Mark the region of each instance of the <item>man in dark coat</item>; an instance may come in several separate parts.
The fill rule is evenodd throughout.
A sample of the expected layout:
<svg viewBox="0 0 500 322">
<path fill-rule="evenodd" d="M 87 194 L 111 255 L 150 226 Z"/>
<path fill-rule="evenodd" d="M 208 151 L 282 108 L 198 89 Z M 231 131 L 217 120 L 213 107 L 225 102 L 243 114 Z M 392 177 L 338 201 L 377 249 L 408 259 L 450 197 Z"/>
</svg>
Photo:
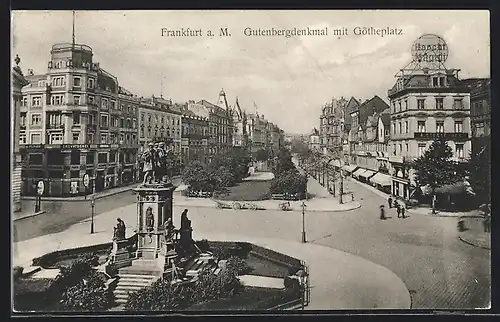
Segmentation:
<svg viewBox="0 0 500 322">
<path fill-rule="evenodd" d="M 393 200 L 391 196 L 389 196 L 388 200 L 389 208 L 392 208 L 392 202 Z"/>
<path fill-rule="evenodd" d="M 385 214 L 385 209 L 384 205 L 381 205 L 380 208 L 380 218 L 381 220 L 385 220 L 386 219 Z"/>
<path fill-rule="evenodd" d="M 401 214 L 401 207 L 399 203 L 397 203 L 396 206 L 397 213 L 397 217 L 400 218 Z"/>
<path fill-rule="evenodd" d="M 401 208 L 401 214 L 403 219 L 407 218 L 405 216 L 405 211 L 406 211 L 405 207 L 406 209 L 405 205 L 403 205 L 399 208 Z"/>
</svg>

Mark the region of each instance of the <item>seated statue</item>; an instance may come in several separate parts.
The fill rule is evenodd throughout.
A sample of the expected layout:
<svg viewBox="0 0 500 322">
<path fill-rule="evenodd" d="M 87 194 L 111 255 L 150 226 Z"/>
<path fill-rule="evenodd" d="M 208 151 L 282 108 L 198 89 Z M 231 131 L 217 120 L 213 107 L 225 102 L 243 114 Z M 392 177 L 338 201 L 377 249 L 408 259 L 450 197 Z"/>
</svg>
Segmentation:
<svg viewBox="0 0 500 322">
<path fill-rule="evenodd" d="M 121 218 L 117 218 L 117 224 L 115 228 L 114 226 L 114 234 L 113 239 L 120 240 L 126 239 L 125 235 L 126 231 L 126 227 L 124 222 Z"/>
</svg>

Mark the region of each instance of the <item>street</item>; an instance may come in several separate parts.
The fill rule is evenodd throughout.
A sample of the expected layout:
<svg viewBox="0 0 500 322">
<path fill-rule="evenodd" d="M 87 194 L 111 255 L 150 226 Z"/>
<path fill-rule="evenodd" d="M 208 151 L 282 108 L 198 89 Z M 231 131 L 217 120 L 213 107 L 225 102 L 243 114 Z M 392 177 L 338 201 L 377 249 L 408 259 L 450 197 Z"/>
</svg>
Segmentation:
<svg viewBox="0 0 500 322">
<path fill-rule="evenodd" d="M 306 229 L 308 242 L 329 247 L 350 253 L 387 268 L 401 278 L 412 295 L 412 308 L 486 308 L 490 302 L 490 251 L 464 244 L 457 237 L 457 218 L 434 217 L 423 215 L 411 215 L 406 219 L 398 219 L 394 209 L 388 209 L 389 220 L 380 221 L 378 206 L 387 202 L 382 197 L 354 182 L 345 180 L 345 191 L 353 192 L 362 205 L 360 209 L 344 212 L 314 212 L 306 213 Z M 230 234 L 260 238 L 270 238 L 288 241 L 301 241 L 301 212 L 230 210 L 201 207 L 187 207 L 194 231 L 194 236 L 217 234 Z M 114 203 L 128 206 L 110 211 L 96 217 L 96 232 L 111 230 L 118 216 L 124 219 L 130 232 L 134 229 L 136 214 L 135 198 L 130 194 L 127 193 L 98 205 L 98 212 L 102 213 Z M 18 231 L 24 229 L 34 234 L 62 231 L 72 223 L 85 218 L 85 208 L 70 217 L 46 217 L 40 216 L 34 220 L 22 221 L 17 226 Z M 175 206 L 174 211 L 174 224 L 178 227 L 180 214 L 185 207 Z M 75 226 L 81 226 L 84 235 L 89 228 L 88 218 Z M 320 189 L 319 184 L 310 184 L 311 189 Z M 43 229 L 34 228 L 44 222 Z M 28 233 L 23 232 L 22 236 L 27 239 Z"/>
<path fill-rule="evenodd" d="M 13 226 L 13 240 L 16 242 L 48 234 L 60 232 L 66 229 L 70 226 L 84 219 L 91 217 L 91 207 L 90 198 L 86 201 L 73 201 L 63 202 L 57 211 L 43 214 L 38 216 L 26 218 L 14 221 Z M 100 214 L 128 205 L 135 203 L 135 197 L 133 191 L 129 191 L 122 193 L 95 200 L 95 209 L 96 215 Z"/>
</svg>

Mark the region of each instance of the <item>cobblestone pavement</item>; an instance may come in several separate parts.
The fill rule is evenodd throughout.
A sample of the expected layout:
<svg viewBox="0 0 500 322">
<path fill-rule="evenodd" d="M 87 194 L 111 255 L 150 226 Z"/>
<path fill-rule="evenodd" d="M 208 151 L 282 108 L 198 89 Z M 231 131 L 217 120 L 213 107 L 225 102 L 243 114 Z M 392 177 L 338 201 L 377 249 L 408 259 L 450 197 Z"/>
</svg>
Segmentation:
<svg viewBox="0 0 500 322">
<path fill-rule="evenodd" d="M 354 192 L 364 206 L 360 209 L 349 212 L 349 216 L 343 216 L 330 220 L 332 233 L 315 242 L 346 251 L 387 267 L 397 274 L 405 283 L 412 295 L 412 308 L 484 308 L 490 305 L 491 272 L 490 271 L 491 255 L 489 251 L 465 244 L 458 239 L 457 218 L 431 217 L 424 215 L 412 214 L 406 219 L 398 219 L 394 209 L 388 209 L 391 218 L 385 221 L 379 220 L 379 205 L 387 203 L 382 197 L 352 182 L 346 181 L 347 189 Z M 320 225 L 328 226 L 325 221 Z"/>
<path fill-rule="evenodd" d="M 353 192 L 362 205 L 359 209 L 346 212 L 310 212 L 305 215 L 308 242 L 327 246 L 359 256 L 379 265 L 386 267 L 399 276 L 411 293 L 413 308 L 448 309 L 487 308 L 490 303 L 490 265 L 491 259 L 490 251 L 465 244 L 458 239 L 457 218 L 435 217 L 424 215 L 412 214 L 406 219 L 398 219 L 393 209 L 389 210 L 390 219 L 383 221 L 379 220 L 379 205 L 387 203 L 385 199 L 369 190 L 353 182 L 345 181 L 346 189 Z M 235 235 L 295 241 L 301 241 L 301 214 L 297 212 L 267 211 L 237 211 L 197 207 L 188 207 L 193 226 L 194 232 L 230 233 Z M 110 229 L 115 223 L 117 217 L 124 219 L 130 232 L 134 227 L 136 220 L 136 205 L 131 205 L 102 214 L 96 218 L 96 232 Z M 174 207 L 174 225 L 179 226 L 180 214 L 184 207 Z M 17 243 L 17 254 L 23 254 L 28 244 Z M 84 231 L 88 231 L 89 220 L 85 219 L 81 224 Z"/>
</svg>

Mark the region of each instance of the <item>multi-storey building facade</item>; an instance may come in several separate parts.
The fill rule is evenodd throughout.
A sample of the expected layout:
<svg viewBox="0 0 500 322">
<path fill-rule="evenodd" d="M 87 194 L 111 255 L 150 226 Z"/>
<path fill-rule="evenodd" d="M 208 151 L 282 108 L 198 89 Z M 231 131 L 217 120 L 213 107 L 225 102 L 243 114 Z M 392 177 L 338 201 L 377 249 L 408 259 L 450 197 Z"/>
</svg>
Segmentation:
<svg viewBox="0 0 500 322">
<path fill-rule="evenodd" d="M 318 129 L 315 128 L 314 127 L 309 136 L 309 150 L 316 152 L 321 152 L 320 138 L 320 134 L 318 130 Z"/>
<path fill-rule="evenodd" d="M 52 48 L 47 74 L 35 75 L 32 71 L 27 77 L 29 84 L 23 88 L 23 102 L 21 112 L 20 142 L 22 146 L 23 164 L 23 193 L 29 195 L 35 194 L 37 181 L 44 180 L 46 184 L 46 195 L 55 196 L 68 196 L 86 193 L 82 178 L 87 173 L 91 179 L 91 185 L 96 191 L 124 184 L 121 168 L 133 168 L 136 162 L 138 144 L 132 124 L 137 123 L 137 106 L 132 98 L 127 95 L 126 112 L 121 112 L 120 89 L 117 79 L 92 60 L 93 54 L 90 46 L 77 44 L 56 44 Z M 124 119 L 130 118 L 130 122 L 121 124 L 122 114 Z M 120 145 L 120 139 L 123 135 L 123 141 Z"/>
<path fill-rule="evenodd" d="M 412 194 L 415 184 L 412 171 L 408 163 L 422 155 L 436 138 L 444 138 L 453 151 L 455 161 L 465 161 L 471 150 L 470 134 L 471 130 L 470 115 L 470 90 L 458 79 L 458 70 L 450 69 L 433 69 L 423 68 L 414 70 L 407 74 L 399 75 L 395 85 L 389 90 L 388 95 L 391 105 L 391 151 L 389 159 L 393 170 L 392 177 L 393 184 L 392 189 L 393 194 L 402 198 L 409 199 Z"/>
<path fill-rule="evenodd" d="M 247 147 L 249 142 L 247 115 L 245 111 L 241 109 L 240 104 L 239 106 L 238 98 L 236 98 L 236 102 L 232 112 L 234 133 L 233 134 L 233 147 Z"/>
<path fill-rule="evenodd" d="M 334 99 L 323 107 L 320 118 L 320 143 L 323 154 L 328 155 L 334 153 L 338 154 L 343 148 L 343 132 L 345 115 L 344 114 L 348 101 L 343 97 L 339 99 Z"/>
<path fill-rule="evenodd" d="M 182 153 L 182 161 L 183 165 L 187 165 L 190 161 L 196 160 L 204 162 L 208 162 L 208 143 L 209 135 L 208 137 L 209 126 L 208 117 L 200 116 L 187 108 L 189 103 L 182 107 L 182 139 L 181 143 Z"/>
<path fill-rule="evenodd" d="M 20 121 L 21 117 L 21 105 L 23 100 L 22 95 L 22 87 L 27 85 L 29 83 L 25 78 L 20 67 L 18 65 L 20 61 L 19 57 L 16 54 L 16 65 L 12 71 L 12 100 L 11 104 L 12 112 L 11 126 L 13 143 L 12 164 L 12 182 L 13 210 L 17 211 L 21 210 L 21 200 L 22 180 L 21 176 L 22 168 L 22 160 L 19 146 L 20 144 L 20 129 L 21 125 Z"/>
<path fill-rule="evenodd" d="M 205 100 L 201 100 L 195 103 L 191 101 L 188 105 L 188 110 L 192 111 L 198 116 L 208 119 L 208 153 L 207 157 L 209 162 L 217 155 L 227 153 L 231 151 L 233 144 L 233 135 L 234 131 L 233 124 L 233 115 L 227 104 L 225 92 L 222 90 L 220 93 L 218 102 L 223 105 L 223 107 L 211 103 Z"/>
<path fill-rule="evenodd" d="M 171 159 L 168 160 L 172 163 L 169 166 L 171 170 L 170 175 L 176 174 L 180 171 L 181 165 L 181 148 L 182 112 L 173 108 L 172 101 L 158 97 L 152 96 L 151 98 L 140 98 L 139 136 L 140 150 L 141 154 L 147 147 L 148 143 L 153 142 L 164 142 L 167 148 L 170 152 Z"/>
<path fill-rule="evenodd" d="M 250 151 L 253 153 L 261 149 L 265 149 L 266 145 L 266 141 L 265 126 L 264 117 L 257 114 L 249 114 L 247 123 L 248 125 L 248 129 L 250 145 L 251 146 Z"/>
<path fill-rule="evenodd" d="M 479 153 L 485 145 L 490 143 L 491 139 L 491 95 L 490 86 L 491 80 L 488 78 L 476 78 L 472 79 L 467 79 L 462 81 L 470 90 L 470 104 L 471 120 L 472 138 L 471 142 L 472 146 L 472 153 Z"/>
<path fill-rule="evenodd" d="M 344 113 L 345 117 L 344 116 L 343 136 L 344 140 L 343 145 L 343 154 L 345 162 L 349 162 L 351 152 L 350 151 L 351 146 L 350 143 L 350 132 L 352 123 L 351 112 L 358 110 L 360 104 L 358 100 L 353 97 L 351 97 L 346 105 Z"/>
<path fill-rule="evenodd" d="M 350 111 L 350 120 L 351 122 L 349 135 L 348 135 L 350 147 L 350 164 L 359 166 L 360 167 L 367 167 L 368 163 L 364 157 L 366 153 L 367 140 L 372 140 L 376 137 L 371 136 L 367 137 L 367 135 L 376 132 L 378 121 L 378 116 L 382 113 L 387 113 L 388 106 L 379 96 L 375 96 L 358 106 L 353 105 Z M 367 133 L 367 127 L 369 127 L 369 132 L 371 133 Z"/>
</svg>

